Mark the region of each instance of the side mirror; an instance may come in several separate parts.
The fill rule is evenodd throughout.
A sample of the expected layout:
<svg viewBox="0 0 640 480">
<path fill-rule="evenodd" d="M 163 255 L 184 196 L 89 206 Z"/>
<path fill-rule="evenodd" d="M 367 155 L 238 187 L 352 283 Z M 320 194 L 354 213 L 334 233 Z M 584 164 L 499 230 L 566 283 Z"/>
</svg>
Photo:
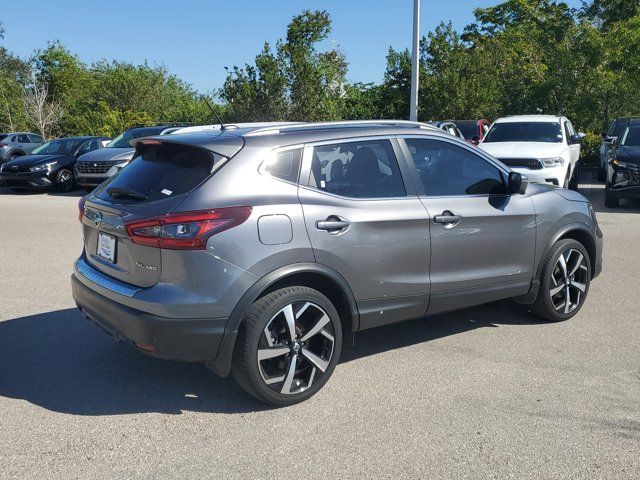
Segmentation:
<svg viewBox="0 0 640 480">
<path fill-rule="evenodd" d="M 604 145 L 607 146 L 614 146 L 616 142 L 616 137 L 611 136 L 609 137 L 605 136 L 603 142 Z"/>
<path fill-rule="evenodd" d="M 473 141 L 471 142 L 477 143 L 475 144 L 479 143 L 480 139 L 479 135 L 475 135 L 473 136 L 472 136 L 471 140 Z"/>
<path fill-rule="evenodd" d="M 579 144 L 581 140 L 581 139 L 580 135 L 575 134 L 570 136 L 570 140 L 569 143 L 573 145 L 574 144 Z"/>
<path fill-rule="evenodd" d="M 517 194 L 525 194 L 528 183 L 527 177 L 517 172 L 509 172 L 508 181 L 508 192 L 510 195 Z"/>
</svg>

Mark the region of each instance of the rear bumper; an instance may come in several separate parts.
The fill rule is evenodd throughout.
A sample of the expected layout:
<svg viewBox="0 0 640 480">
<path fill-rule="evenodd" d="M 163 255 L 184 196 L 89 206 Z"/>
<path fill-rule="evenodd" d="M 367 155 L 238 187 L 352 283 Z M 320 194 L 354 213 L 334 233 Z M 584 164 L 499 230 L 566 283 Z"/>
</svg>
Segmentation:
<svg viewBox="0 0 640 480">
<path fill-rule="evenodd" d="M 191 362 L 210 362 L 216 359 L 228 319 L 222 318 L 173 319 L 161 317 L 128 307 L 106 297 L 87 286 L 75 276 L 80 274 L 76 272 L 71 277 L 73 297 L 79 309 L 91 320 L 118 340 L 131 344 L 142 352 L 155 357 L 171 360 Z"/>
<path fill-rule="evenodd" d="M 3 172 L 4 173 L 0 173 L 0 181 L 4 181 L 7 186 L 21 188 L 45 188 L 53 186 L 52 181 L 47 176 L 47 172 L 21 173 L 12 174 Z"/>
</svg>

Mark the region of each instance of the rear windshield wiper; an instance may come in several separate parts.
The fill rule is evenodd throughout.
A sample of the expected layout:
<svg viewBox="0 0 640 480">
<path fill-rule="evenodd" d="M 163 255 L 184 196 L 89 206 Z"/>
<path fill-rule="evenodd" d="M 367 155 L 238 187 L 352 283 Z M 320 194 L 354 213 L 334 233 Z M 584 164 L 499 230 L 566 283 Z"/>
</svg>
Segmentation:
<svg viewBox="0 0 640 480">
<path fill-rule="evenodd" d="M 114 198 L 127 198 L 137 200 L 146 201 L 148 200 L 148 196 L 138 192 L 124 188 L 115 187 L 107 188 L 107 193 Z"/>
</svg>

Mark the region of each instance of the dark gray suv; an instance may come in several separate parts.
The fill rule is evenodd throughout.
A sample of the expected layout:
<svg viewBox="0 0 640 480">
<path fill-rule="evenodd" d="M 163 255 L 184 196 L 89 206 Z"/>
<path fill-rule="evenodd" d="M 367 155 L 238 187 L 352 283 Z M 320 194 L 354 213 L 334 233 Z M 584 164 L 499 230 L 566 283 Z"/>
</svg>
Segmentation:
<svg viewBox="0 0 640 480">
<path fill-rule="evenodd" d="M 73 298 L 85 315 L 110 333 L 147 354 L 162 358 L 205 363 L 222 377 L 231 373 L 246 391 L 269 404 L 286 405 L 308 399 L 326 383 L 339 360 L 343 334 L 509 297 L 528 305 L 544 320 L 558 321 L 572 318 L 585 302 L 591 281 L 601 270 L 602 235 L 590 203 L 577 192 L 531 183 L 487 154 L 436 128 L 411 122 L 373 121 L 267 127 L 153 137 L 133 140 L 136 150 L 132 163 L 98 188 L 79 205 L 85 245 L 72 277 Z"/>
</svg>

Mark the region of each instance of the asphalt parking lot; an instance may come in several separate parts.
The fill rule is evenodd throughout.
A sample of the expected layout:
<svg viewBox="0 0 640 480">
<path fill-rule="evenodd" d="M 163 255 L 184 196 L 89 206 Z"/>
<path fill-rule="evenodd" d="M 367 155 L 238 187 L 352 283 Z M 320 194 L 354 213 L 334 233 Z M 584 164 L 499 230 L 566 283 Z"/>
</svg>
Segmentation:
<svg viewBox="0 0 640 480">
<path fill-rule="evenodd" d="M 69 284 L 73 262 L 82 249 L 76 204 L 80 194 L 13 194 L 0 187 L 0 478 L 13 478 L 310 478 L 534 478 L 640 478 L 640 254 L 640 202 L 626 202 L 616 211 L 603 207 L 604 189 L 587 173 L 581 190 L 593 201 L 605 239 L 603 274 L 592 284 L 588 301 L 578 316 L 565 323 L 541 324 L 521 307 L 502 302 L 364 332 L 346 338 L 341 362 L 326 387 L 308 402 L 286 409 L 268 409 L 244 394 L 231 379 L 219 379 L 201 365 L 172 363 L 148 358 L 113 340 L 83 318 L 74 307 Z"/>
</svg>

